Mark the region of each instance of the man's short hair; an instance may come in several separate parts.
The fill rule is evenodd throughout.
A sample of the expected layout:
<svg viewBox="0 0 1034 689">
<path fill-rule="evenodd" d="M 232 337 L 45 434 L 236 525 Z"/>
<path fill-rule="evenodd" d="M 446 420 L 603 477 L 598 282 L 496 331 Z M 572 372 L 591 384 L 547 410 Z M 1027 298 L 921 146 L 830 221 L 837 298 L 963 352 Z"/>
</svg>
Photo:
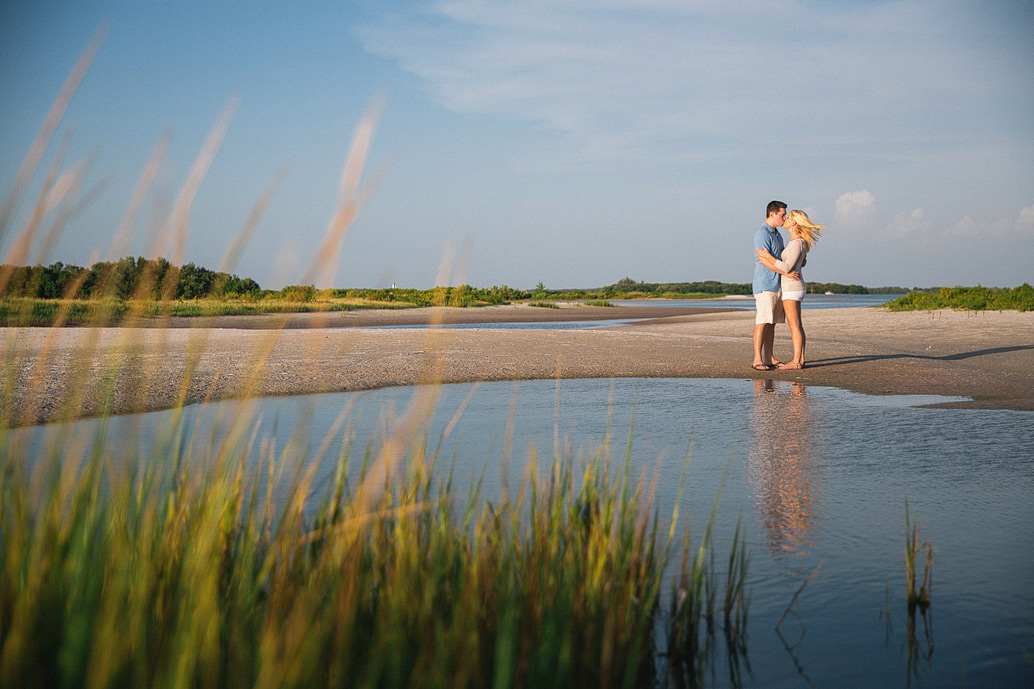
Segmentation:
<svg viewBox="0 0 1034 689">
<path fill-rule="evenodd" d="M 787 208 L 787 204 L 776 200 L 774 200 L 768 203 L 766 211 L 766 218 L 770 216 L 774 213 L 777 213 L 781 210 Z"/>
</svg>

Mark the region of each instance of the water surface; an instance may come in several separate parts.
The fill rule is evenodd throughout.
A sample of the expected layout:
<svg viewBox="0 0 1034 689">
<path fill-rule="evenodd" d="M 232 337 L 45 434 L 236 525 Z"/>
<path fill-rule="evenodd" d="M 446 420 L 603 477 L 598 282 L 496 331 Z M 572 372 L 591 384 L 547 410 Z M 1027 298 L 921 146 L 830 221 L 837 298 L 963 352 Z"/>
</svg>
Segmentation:
<svg viewBox="0 0 1034 689">
<path fill-rule="evenodd" d="M 516 486 L 531 455 L 544 467 L 557 451 L 583 458 L 609 440 L 615 462 L 622 459 L 631 430 L 633 471 L 658 478 L 657 507 L 663 516 L 671 513 L 686 454 L 691 451 L 687 488 L 679 510 L 700 534 L 724 474 L 728 473 L 718 512 L 718 554 L 724 554 L 738 516 L 743 518 L 752 555 L 749 571 L 751 601 L 744 686 L 758 687 L 989 686 L 1026 687 L 1034 686 L 1034 556 L 1034 415 L 1026 412 L 921 408 L 950 398 L 927 396 L 874 396 L 778 381 L 683 379 L 616 379 L 485 383 L 478 386 L 442 448 L 441 468 L 452 461 L 459 495 L 466 495 L 466 477 L 486 469 L 485 498 L 497 495 L 504 480 Z M 249 401 L 281 448 L 293 437 L 298 451 L 287 453 L 289 461 L 305 462 L 343 412 L 358 439 L 353 455 L 409 405 L 414 389 L 398 388 L 364 392 Z M 934 548 L 932 605 L 927 614 L 910 616 L 906 608 L 903 557 L 906 501 Z M 107 434 L 123 452 L 137 442 L 146 445 L 172 412 L 108 419 Z M 430 422 L 429 438 L 437 439 L 473 388 L 470 384 L 437 388 L 437 410 Z M 229 414 L 237 402 L 187 408 L 201 438 L 214 430 L 210 420 Z M 717 659 L 714 685 L 728 684 L 725 660 Z M 99 421 L 78 423 L 78 437 L 90 437 Z M 799 590 L 800 594 L 777 631 L 775 627 Z"/>
<path fill-rule="evenodd" d="M 530 329 L 563 330 L 590 329 L 611 327 L 627 325 L 647 319 L 638 318 L 634 319 L 616 319 L 610 319 L 579 321 L 552 321 L 530 322 L 489 322 L 436 324 L 432 327 L 439 329 Z M 405 325 L 390 325 L 362 326 L 368 329 L 400 329 L 427 328 L 432 326 L 416 324 L 409 324 Z M 681 302 L 675 305 L 682 306 Z"/>
<path fill-rule="evenodd" d="M 803 309 L 850 308 L 880 306 L 903 295 L 899 294 L 829 295 L 808 293 L 802 303 Z M 753 311 L 755 306 L 753 297 L 723 299 L 647 300 L 611 301 L 619 305 L 685 307 L 712 308 L 727 308 Z"/>
<path fill-rule="evenodd" d="M 526 329 L 569 330 L 602 328 L 627 325 L 649 319 L 630 319 L 615 318 L 590 321 L 498 322 L 450 324 L 438 324 L 433 327 L 449 329 Z M 752 311 L 756 308 L 752 297 L 732 299 L 652 300 L 612 300 L 609 302 L 617 306 L 635 306 L 731 309 Z M 808 294 L 803 303 L 805 309 L 852 308 L 860 307 L 879 306 L 902 295 L 812 295 Z M 364 327 L 377 329 L 424 328 L 430 327 L 428 325 L 385 325 Z M 617 315 L 621 310 L 615 309 Z"/>
</svg>

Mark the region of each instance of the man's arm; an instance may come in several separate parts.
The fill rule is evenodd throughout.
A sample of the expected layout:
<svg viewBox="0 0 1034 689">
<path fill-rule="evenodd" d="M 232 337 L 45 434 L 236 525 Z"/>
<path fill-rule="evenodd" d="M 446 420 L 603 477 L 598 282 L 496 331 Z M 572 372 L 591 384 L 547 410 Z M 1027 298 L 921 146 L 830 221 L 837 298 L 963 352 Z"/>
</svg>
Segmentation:
<svg viewBox="0 0 1034 689">
<path fill-rule="evenodd" d="M 800 273 L 797 271 L 786 271 L 789 267 L 788 263 L 774 258 L 769 250 L 755 249 L 758 261 L 766 268 L 782 275 L 786 275 L 794 280 L 800 280 Z"/>
</svg>

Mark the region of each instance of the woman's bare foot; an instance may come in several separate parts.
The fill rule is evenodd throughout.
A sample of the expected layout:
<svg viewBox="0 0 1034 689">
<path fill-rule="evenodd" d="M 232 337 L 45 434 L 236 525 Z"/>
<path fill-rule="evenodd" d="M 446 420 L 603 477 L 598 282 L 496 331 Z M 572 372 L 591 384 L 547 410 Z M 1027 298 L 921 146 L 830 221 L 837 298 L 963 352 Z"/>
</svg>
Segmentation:
<svg viewBox="0 0 1034 689">
<path fill-rule="evenodd" d="M 788 362 L 790 363 L 781 363 L 777 365 L 778 369 L 783 370 L 799 370 L 804 368 L 804 364 L 802 363 Z"/>
</svg>

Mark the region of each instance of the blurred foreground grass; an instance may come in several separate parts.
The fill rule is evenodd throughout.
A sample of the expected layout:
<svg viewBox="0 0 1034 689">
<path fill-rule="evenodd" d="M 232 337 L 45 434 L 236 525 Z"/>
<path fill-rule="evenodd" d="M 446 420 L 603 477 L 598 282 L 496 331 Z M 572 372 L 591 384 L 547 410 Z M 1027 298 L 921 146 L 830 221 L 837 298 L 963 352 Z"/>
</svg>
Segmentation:
<svg viewBox="0 0 1034 689">
<path fill-rule="evenodd" d="M 450 472 L 435 471 L 438 445 L 428 442 L 422 423 L 399 422 L 380 448 L 351 463 L 344 443 L 326 485 L 313 485 L 321 452 L 309 462 L 288 461 L 293 448 L 275 448 L 252 419 L 240 419 L 232 432 L 200 442 L 173 424 L 144 456 L 113 458 L 100 439 L 89 442 L 55 430 L 34 456 L 13 434 L 0 436 L 0 685 L 15 687 L 82 686 L 114 687 L 426 687 L 636 687 L 693 685 L 702 680 L 715 653 L 716 625 L 724 629 L 726 643 L 743 645 L 747 610 L 745 591 L 746 552 L 737 530 L 725 573 L 714 572 L 713 515 L 695 551 L 674 513 L 666 530 L 652 511 L 650 486 L 631 472 L 629 455 L 612 467 L 608 442 L 583 461 L 557 456 L 541 475 L 531 455 L 521 486 L 486 500 L 475 481 L 465 499 L 454 494 Z M 669 582 L 671 555 L 682 550 L 682 575 Z"/>
</svg>

